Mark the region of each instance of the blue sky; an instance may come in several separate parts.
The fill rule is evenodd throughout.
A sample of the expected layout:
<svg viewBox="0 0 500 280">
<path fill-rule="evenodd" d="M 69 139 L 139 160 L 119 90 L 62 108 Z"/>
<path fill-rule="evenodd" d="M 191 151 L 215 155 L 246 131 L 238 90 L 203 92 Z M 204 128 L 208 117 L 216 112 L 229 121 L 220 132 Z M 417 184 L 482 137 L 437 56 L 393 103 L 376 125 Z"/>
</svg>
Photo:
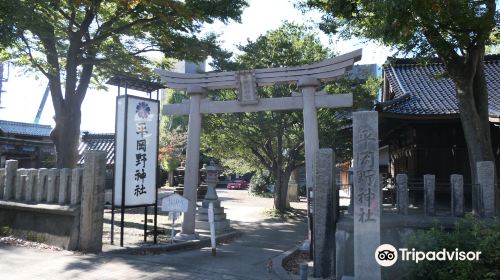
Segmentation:
<svg viewBox="0 0 500 280">
<path fill-rule="evenodd" d="M 314 12 L 304 15 L 292 6 L 294 1 L 284 0 L 249 0 L 250 6 L 242 12 L 242 24 L 233 22 L 228 25 L 224 25 L 219 22 L 206 26 L 204 31 L 219 33 L 224 48 L 236 51 L 235 46 L 239 44 L 245 44 L 248 38 L 252 40 L 269 30 L 278 28 L 285 20 L 297 23 L 313 24 L 319 21 L 320 15 Z M 26 75 L 16 69 L 11 69 L 8 82 L 4 84 L 3 88 L 6 92 L 2 94 L 0 114 L 0 119 L 33 123 L 44 91 L 48 81 L 41 75 Z M 82 106 L 82 121 L 81 130 L 101 133 L 114 132 L 115 102 L 117 91 L 116 87 L 109 87 L 108 91 L 101 91 L 89 90 Z M 387 48 L 380 47 L 373 43 L 362 42 L 356 39 L 345 41 L 323 35 L 321 39 L 324 44 L 341 53 L 345 53 L 363 47 L 363 58 L 361 64 L 375 63 L 381 65 L 391 53 Z M 43 112 L 40 123 L 55 126 L 52 117 L 54 113 L 51 101 L 49 96 Z"/>
</svg>

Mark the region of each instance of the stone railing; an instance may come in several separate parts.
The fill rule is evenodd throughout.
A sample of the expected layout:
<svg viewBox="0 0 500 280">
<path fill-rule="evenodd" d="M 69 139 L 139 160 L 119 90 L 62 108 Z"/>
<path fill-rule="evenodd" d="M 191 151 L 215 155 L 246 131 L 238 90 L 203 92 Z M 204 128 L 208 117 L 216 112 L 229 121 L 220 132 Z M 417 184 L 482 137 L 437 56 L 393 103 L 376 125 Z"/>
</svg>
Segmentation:
<svg viewBox="0 0 500 280">
<path fill-rule="evenodd" d="M 6 168 L 0 169 L 0 200 L 7 201 L 14 201 L 28 203 L 41 203 L 65 205 L 75 205 L 80 203 L 80 199 L 82 184 L 83 168 L 67 169 L 69 168 L 59 169 L 17 169 L 18 163 L 16 160 L 6 160 Z"/>
<path fill-rule="evenodd" d="M 90 252 L 100 252 L 102 247 L 102 227 L 104 196 L 105 172 L 105 154 L 101 152 L 90 151 L 86 153 L 84 168 L 67 169 L 18 169 L 18 162 L 14 160 L 7 160 L 5 168 L 0 169 L 0 227 L 9 227 L 16 235 L 25 236 L 36 236 L 36 240 L 70 250 L 78 250 Z"/>
</svg>

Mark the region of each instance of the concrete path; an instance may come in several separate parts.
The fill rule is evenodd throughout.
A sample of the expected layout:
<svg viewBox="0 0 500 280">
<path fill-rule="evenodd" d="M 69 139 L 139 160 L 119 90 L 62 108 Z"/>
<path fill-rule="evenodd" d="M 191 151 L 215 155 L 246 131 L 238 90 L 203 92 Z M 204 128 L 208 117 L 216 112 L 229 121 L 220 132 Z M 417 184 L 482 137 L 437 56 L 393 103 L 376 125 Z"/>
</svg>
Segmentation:
<svg viewBox="0 0 500 280">
<path fill-rule="evenodd" d="M 249 197 L 245 191 L 236 191 L 218 190 L 223 206 L 227 208 L 228 217 L 232 220 L 232 225 L 243 232 L 242 236 L 218 247 L 217 256 L 212 257 L 210 248 L 206 248 L 187 251 L 171 252 L 159 255 L 131 255 L 107 253 L 96 255 L 80 255 L 72 252 L 29 249 L 25 248 L 4 245 L 0 245 L 0 279 L 100 279 L 205 279 L 209 280 L 222 279 L 277 279 L 276 275 L 268 270 L 272 258 L 293 247 L 300 243 L 306 236 L 305 212 L 300 212 L 299 216 L 286 222 L 276 219 L 267 218 L 262 212 L 272 206 L 272 199 Z M 305 203 L 292 204 L 298 208 L 305 208 Z"/>
</svg>

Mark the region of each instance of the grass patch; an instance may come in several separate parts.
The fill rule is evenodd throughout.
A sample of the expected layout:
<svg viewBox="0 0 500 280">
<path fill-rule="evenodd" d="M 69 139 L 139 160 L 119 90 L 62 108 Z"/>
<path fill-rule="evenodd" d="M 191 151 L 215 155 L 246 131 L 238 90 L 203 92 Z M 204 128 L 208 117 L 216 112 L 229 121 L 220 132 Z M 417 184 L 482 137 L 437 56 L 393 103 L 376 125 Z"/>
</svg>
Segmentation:
<svg viewBox="0 0 500 280">
<path fill-rule="evenodd" d="M 305 218 L 306 216 L 306 211 L 304 210 L 294 209 L 292 208 L 287 210 L 283 212 L 278 211 L 276 208 L 272 208 L 268 209 L 265 209 L 263 212 L 266 216 L 272 219 L 279 219 L 282 221 L 298 221 Z"/>
<path fill-rule="evenodd" d="M 249 193 L 251 196 L 267 198 L 273 198 L 274 196 L 274 194 L 270 192 L 253 192 L 249 191 Z"/>
<path fill-rule="evenodd" d="M 33 242 L 35 242 L 42 243 L 46 241 L 46 238 L 43 236 L 33 232 L 28 232 L 26 236 L 26 240 Z"/>
</svg>

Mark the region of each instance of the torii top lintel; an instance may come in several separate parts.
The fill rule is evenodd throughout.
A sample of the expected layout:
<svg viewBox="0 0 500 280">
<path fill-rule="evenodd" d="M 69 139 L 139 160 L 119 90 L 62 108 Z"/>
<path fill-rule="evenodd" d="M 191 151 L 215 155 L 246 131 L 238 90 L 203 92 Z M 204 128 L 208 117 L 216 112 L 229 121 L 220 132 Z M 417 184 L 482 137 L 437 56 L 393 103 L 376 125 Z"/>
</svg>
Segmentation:
<svg viewBox="0 0 500 280">
<path fill-rule="evenodd" d="M 362 48 L 358 50 L 328 59 L 315 63 L 292 67 L 272 68 L 249 70 L 253 72 L 257 86 L 264 86 L 283 83 L 296 83 L 300 78 L 309 77 L 324 81 L 329 81 L 341 78 L 347 70 L 351 69 L 355 61 L 361 60 Z M 167 87 L 173 89 L 186 89 L 192 86 L 199 86 L 211 90 L 217 89 L 238 88 L 238 83 L 237 76 L 239 72 L 232 71 L 230 72 L 217 72 L 197 74 L 187 74 L 168 71 L 157 69 L 156 72 L 160 75 L 163 82 L 165 82 Z"/>
</svg>

